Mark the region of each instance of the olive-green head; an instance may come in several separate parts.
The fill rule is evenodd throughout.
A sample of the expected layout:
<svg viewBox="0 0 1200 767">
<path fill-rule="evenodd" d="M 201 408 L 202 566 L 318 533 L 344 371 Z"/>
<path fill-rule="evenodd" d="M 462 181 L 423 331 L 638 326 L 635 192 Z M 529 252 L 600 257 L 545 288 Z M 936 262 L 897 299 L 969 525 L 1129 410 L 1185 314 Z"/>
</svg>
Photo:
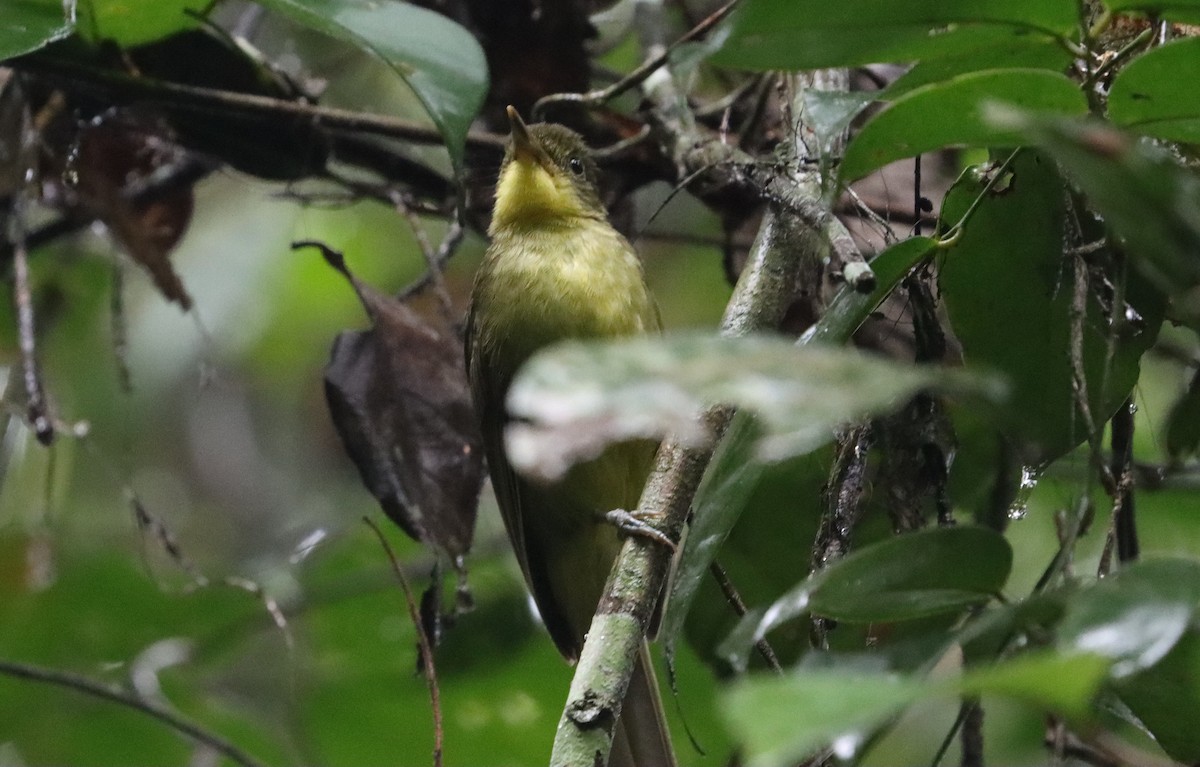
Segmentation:
<svg viewBox="0 0 1200 767">
<path fill-rule="evenodd" d="M 577 218 L 604 219 L 606 214 L 598 192 L 598 169 L 582 137 L 564 126 L 542 123 L 526 126 L 514 107 L 507 109 L 511 125 L 511 136 L 500 172 L 491 227 L 492 233 L 505 228 L 528 228 L 566 224 Z"/>
</svg>

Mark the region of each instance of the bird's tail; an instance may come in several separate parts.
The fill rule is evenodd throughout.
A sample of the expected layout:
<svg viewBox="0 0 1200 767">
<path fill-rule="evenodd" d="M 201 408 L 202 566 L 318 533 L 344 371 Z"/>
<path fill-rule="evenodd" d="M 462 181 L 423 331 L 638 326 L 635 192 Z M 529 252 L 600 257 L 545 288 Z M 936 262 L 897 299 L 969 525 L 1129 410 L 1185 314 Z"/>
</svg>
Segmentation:
<svg viewBox="0 0 1200 767">
<path fill-rule="evenodd" d="M 622 707 L 621 717 L 617 724 L 609 763 L 610 767 L 675 767 L 676 762 L 660 696 L 657 680 L 647 644 L 643 641 Z"/>
</svg>

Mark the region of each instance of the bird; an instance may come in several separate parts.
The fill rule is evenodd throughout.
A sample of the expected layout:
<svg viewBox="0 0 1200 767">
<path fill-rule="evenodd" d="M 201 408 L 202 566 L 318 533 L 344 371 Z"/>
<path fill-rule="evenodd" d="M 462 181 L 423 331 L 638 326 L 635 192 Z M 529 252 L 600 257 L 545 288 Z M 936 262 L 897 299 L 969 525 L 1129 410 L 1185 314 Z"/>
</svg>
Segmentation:
<svg viewBox="0 0 1200 767">
<path fill-rule="evenodd" d="M 498 178 L 487 249 L 475 279 L 465 330 L 467 370 L 495 494 L 515 555 L 547 631 L 567 661 L 576 661 L 621 543 L 619 531 L 605 516 L 611 511 L 636 509 L 657 445 L 644 439 L 611 445 L 598 457 L 573 467 L 557 482 L 534 481 L 516 474 L 507 458 L 504 442 L 506 396 L 518 368 L 536 352 L 561 340 L 619 338 L 661 332 L 661 320 L 635 249 L 610 223 L 598 189 L 599 170 L 582 136 L 564 126 L 548 123 L 526 125 L 515 108 L 509 105 L 510 136 Z M 676 762 L 648 649 L 644 640 L 614 734 L 610 764 L 622 767 L 668 767 Z"/>
</svg>

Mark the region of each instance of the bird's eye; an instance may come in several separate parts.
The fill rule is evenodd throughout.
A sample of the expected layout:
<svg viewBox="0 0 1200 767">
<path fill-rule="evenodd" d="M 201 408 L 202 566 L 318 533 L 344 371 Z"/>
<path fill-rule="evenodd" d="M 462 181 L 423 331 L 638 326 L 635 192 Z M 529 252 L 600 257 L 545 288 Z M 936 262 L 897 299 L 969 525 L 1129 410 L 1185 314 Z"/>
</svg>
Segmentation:
<svg viewBox="0 0 1200 767">
<path fill-rule="evenodd" d="M 568 168 L 573 174 L 578 176 L 583 174 L 584 170 L 584 165 L 582 160 L 578 157 L 571 157 L 568 162 Z"/>
</svg>

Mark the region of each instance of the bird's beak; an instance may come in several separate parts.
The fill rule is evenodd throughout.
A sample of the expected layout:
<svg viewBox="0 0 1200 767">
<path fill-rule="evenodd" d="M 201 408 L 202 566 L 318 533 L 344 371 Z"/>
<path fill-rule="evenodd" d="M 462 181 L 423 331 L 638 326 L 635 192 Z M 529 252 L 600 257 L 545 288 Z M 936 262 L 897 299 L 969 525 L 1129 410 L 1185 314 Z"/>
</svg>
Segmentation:
<svg viewBox="0 0 1200 767">
<path fill-rule="evenodd" d="M 513 150 L 513 159 L 519 162 L 536 164 L 546 167 L 550 160 L 542 148 L 530 134 L 527 127 L 516 108 L 510 105 L 506 109 L 510 124 L 510 132 Z"/>
</svg>

